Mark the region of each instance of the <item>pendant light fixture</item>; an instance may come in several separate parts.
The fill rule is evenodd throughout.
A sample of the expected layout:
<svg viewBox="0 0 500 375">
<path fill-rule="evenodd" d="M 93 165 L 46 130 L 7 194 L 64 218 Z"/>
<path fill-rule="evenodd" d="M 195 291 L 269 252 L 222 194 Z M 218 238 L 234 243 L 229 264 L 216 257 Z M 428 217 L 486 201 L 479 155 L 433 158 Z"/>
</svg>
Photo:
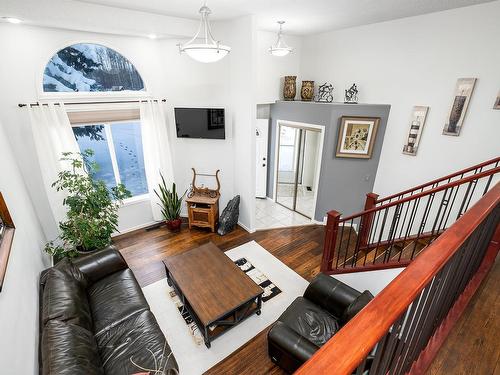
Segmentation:
<svg viewBox="0 0 500 375">
<path fill-rule="evenodd" d="M 287 55 L 294 50 L 290 47 L 284 42 L 282 34 L 282 27 L 285 22 L 286 21 L 276 21 L 279 25 L 278 37 L 276 43 L 269 48 L 269 51 L 272 55 L 281 57 Z"/>
<path fill-rule="evenodd" d="M 229 46 L 223 45 L 218 41 L 215 40 L 212 34 L 208 18 L 212 11 L 204 4 L 199 11 L 201 18 L 200 25 L 196 34 L 193 38 L 184 44 L 179 44 L 180 53 L 184 52 L 194 60 L 205 63 L 209 63 L 219 61 L 229 53 L 231 49 Z"/>
</svg>

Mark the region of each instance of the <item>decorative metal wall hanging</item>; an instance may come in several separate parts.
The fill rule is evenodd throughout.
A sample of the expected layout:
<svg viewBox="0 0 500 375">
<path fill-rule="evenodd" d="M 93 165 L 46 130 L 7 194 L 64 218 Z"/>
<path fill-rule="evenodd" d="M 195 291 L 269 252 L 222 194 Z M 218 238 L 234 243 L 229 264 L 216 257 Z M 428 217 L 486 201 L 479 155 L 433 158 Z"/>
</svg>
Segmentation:
<svg viewBox="0 0 500 375">
<path fill-rule="evenodd" d="M 460 132 L 474 88 L 477 78 L 462 78 L 457 80 L 454 99 L 450 111 L 449 117 L 443 130 L 443 134 L 446 135 L 458 136 Z"/>
<path fill-rule="evenodd" d="M 358 90 L 356 85 L 355 83 L 347 90 L 345 90 L 345 98 L 344 102 L 348 104 L 357 104 L 358 100 Z"/>
<path fill-rule="evenodd" d="M 333 92 L 334 88 L 332 84 L 324 83 L 325 84 L 319 86 L 318 91 L 318 95 L 316 101 L 319 102 L 325 102 L 329 103 L 333 102 Z"/>
<path fill-rule="evenodd" d="M 301 93 L 301 97 L 303 101 L 310 101 L 313 99 L 314 95 L 314 81 L 302 81 Z"/>
<path fill-rule="evenodd" d="M 285 101 L 292 101 L 295 99 L 296 93 L 296 76 L 285 76 L 284 79 L 283 96 Z"/>
<path fill-rule="evenodd" d="M 421 136 L 426 119 L 429 107 L 425 106 L 414 106 L 413 108 L 410 128 L 406 144 L 403 147 L 403 153 L 409 155 L 416 155 Z"/>
</svg>

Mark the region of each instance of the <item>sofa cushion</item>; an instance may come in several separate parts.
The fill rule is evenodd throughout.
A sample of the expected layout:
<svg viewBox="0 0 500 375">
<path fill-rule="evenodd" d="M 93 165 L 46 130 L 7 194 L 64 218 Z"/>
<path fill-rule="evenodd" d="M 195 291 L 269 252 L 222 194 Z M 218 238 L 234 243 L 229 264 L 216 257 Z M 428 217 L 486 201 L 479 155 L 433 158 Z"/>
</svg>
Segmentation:
<svg viewBox="0 0 500 375">
<path fill-rule="evenodd" d="M 132 316 L 99 335 L 96 338 L 104 367 L 107 375 L 114 375 L 133 374 L 139 372 L 144 368 L 155 370 L 170 369 L 161 374 L 177 374 L 178 367 L 175 359 L 156 320 L 151 312 L 147 310 Z M 157 367 L 155 367 L 155 361 L 156 359 Z"/>
<path fill-rule="evenodd" d="M 42 324 L 44 325 L 53 319 L 78 325 L 92 332 L 93 326 L 89 303 L 84 285 L 86 284 L 73 276 L 71 271 L 63 268 L 53 267 L 46 272 L 44 276 L 44 287 L 42 299 Z"/>
<path fill-rule="evenodd" d="M 114 273 L 101 279 L 90 286 L 87 291 L 94 323 L 94 331 L 97 336 L 135 314 L 145 310 L 149 310 L 149 306 L 143 295 L 142 291 L 130 269 L 126 269 Z"/>
<path fill-rule="evenodd" d="M 294 301 L 277 320 L 284 323 L 300 335 L 316 345 L 321 346 L 325 343 L 338 331 L 339 327 L 337 320 L 329 313 L 303 297 L 297 297 Z"/>
<path fill-rule="evenodd" d="M 43 330 L 42 339 L 42 361 L 43 365 L 42 370 L 42 375 L 104 375 L 104 372 L 93 333 L 79 326 L 55 320 L 47 323 Z"/>
<path fill-rule="evenodd" d="M 346 323 L 350 320 L 374 298 L 372 294 L 367 290 L 366 290 L 358 296 L 345 310 L 340 320 L 343 327 Z"/>
</svg>

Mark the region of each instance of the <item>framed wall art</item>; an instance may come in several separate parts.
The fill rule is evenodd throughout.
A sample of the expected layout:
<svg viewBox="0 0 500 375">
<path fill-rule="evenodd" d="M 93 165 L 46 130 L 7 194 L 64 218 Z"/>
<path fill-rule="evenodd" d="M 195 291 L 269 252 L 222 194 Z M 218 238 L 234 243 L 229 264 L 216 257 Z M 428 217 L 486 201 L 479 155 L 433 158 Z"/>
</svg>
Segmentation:
<svg viewBox="0 0 500 375">
<path fill-rule="evenodd" d="M 461 78 L 457 80 L 454 97 L 447 121 L 443 130 L 443 134 L 446 135 L 458 136 L 460 132 L 474 88 L 477 78 Z"/>
<path fill-rule="evenodd" d="M 500 110 L 500 91 L 497 96 L 494 104 L 493 109 Z"/>
<path fill-rule="evenodd" d="M 409 133 L 407 138 L 406 143 L 403 147 L 403 153 L 409 155 L 415 156 L 416 155 L 421 136 L 426 119 L 429 107 L 425 106 L 414 106 L 412 112 Z"/>
<path fill-rule="evenodd" d="M 336 154 L 337 157 L 356 158 L 371 158 L 378 127 L 380 122 L 380 118 L 374 117 L 353 117 L 343 116 L 340 123 L 339 130 Z"/>
</svg>

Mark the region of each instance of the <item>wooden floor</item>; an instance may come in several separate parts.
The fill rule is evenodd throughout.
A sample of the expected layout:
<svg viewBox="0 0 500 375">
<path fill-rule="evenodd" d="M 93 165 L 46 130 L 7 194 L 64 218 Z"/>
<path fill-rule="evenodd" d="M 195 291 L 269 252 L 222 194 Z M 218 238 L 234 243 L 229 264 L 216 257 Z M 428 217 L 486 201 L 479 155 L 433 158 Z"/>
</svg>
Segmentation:
<svg viewBox="0 0 500 375">
<path fill-rule="evenodd" d="M 229 250 L 253 239 L 292 269 L 306 279 L 310 280 L 319 272 L 324 236 L 324 227 L 319 225 L 261 231 L 250 234 L 239 227 L 229 234 L 221 237 L 206 230 L 194 228 L 190 231 L 184 223 L 180 233 L 172 234 L 164 227 L 150 231 L 141 230 L 122 235 L 114 239 L 115 244 L 120 250 L 139 282 L 140 286 L 146 286 L 165 277 L 165 271 L 161 261 L 166 257 L 191 249 L 212 240 L 221 250 Z M 285 374 L 272 363 L 267 354 L 267 328 L 233 354 L 207 372 L 207 374 L 242 374 L 254 375 L 267 374 Z"/>
<path fill-rule="evenodd" d="M 164 227 L 149 231 L 141 230 L 115 237 L 115 242 L 142 286 L 148 285 L 165 277 L 164 267 L 161 261 L 166 257 L 186 251 L 209 241 L 213 242 L 223 250 L 228 250 L 253 239 L 292 269 L 306 279 L 311 280 L 319 271 L 324 233 L 324 226 L 309 226 L 261 231 L 251 234 L 239 227 L 231 233 L 223 237 L 201 229 L 188 230 L 184 223 L 180 233 L 172 234 Z M 499 261 L 490 273 L 443 347 L 438 356 L 429 370 L 428 375 L 449 374 L 463 374 L 500 375 L 499 355 L 500 347 L 497 338 L 499 331 L 499 310 L 498 287 L 500 280 Z M 283 374 L 283 372 L 271 362 L 267 354 L 266 329 L 223 361 L 209 370 L 207 374 L 242 375 Z"/>
</svg>

